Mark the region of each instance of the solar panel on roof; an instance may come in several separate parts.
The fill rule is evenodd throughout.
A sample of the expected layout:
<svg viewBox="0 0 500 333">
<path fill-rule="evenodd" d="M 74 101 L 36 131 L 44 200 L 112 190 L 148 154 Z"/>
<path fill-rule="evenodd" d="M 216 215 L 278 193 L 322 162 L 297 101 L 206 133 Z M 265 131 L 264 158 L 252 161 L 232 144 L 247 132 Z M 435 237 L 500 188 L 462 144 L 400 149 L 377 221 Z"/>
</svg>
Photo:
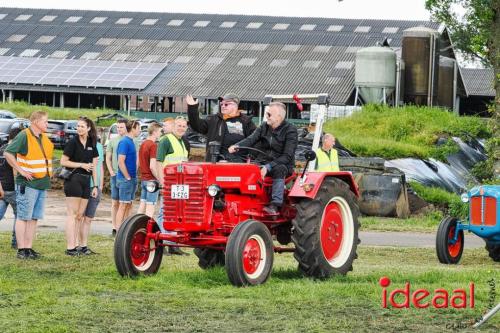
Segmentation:
<svg viewBox="0 0 500 333">
<path fill-rule="evenodd" d="M 156 63 L 141 63 L 83 60 L 63 59 L 29 58 L 21 58 L 0 56 L 0 82 L 4 83 L 27 84 L 54 85 L 113 88 L 128 89 L 143 89 L 165 68 L 166 64 Z"/>
</svg>

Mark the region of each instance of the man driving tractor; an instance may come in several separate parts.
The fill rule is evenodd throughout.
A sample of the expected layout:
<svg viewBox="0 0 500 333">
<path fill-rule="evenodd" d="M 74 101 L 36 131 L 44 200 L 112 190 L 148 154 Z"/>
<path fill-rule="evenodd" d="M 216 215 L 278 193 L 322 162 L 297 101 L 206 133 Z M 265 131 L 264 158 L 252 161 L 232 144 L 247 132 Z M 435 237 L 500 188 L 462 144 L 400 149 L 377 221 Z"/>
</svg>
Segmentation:
<svg viewBox="0 0 500 333">
<path fill-rule="evenodd" d="M 267 174 L 273 179 L 271 200 L 270 204 L 263 208 L 265 212 L 272 215 L 277 214 L 283 203 L 283 197 L 285 185 L 285 178 L 293 173 L 295 162 L 294 157 L 298 142 L 298 133 L 296 127 L 285 120 L 286 116 L 286 107 L 283 103 L 277 102 L 273 102 L 269 104 L 266 114 L 266 121 L 261 124 L 250 136 L 229 147 L 228 151 L 232 154 L 245 147 L 252 147 L 256 145 L 268 154 L 266 163 L 261 168 L 261 174 L 263 179 Z"/>
</svg>

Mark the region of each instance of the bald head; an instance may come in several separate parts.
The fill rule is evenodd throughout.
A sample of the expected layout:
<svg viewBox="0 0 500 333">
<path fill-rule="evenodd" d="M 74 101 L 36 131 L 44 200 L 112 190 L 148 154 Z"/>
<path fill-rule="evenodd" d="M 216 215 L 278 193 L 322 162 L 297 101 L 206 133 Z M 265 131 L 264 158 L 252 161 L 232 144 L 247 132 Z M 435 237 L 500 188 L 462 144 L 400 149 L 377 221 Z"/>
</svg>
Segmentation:
<svg viewBox="0 0 500 333">
<path fill-rule="evenodd" d="M 323 135 L 322 142 L 322 148 L 324 151 L 328 151 L 332 149 L 335 144 L 335 137 L 332 135 L 328 133 L 327 133 Z"/>
<path fill-rule="evenodd" d="M 286 107 L 283 103 L 277 102 L 273 102 L 269 104 L 266 116 L 267 120 L 266 119 L 267 124 L 273 128 L 277 128 L 283 122 L 286 117 Z"/>
</svg>

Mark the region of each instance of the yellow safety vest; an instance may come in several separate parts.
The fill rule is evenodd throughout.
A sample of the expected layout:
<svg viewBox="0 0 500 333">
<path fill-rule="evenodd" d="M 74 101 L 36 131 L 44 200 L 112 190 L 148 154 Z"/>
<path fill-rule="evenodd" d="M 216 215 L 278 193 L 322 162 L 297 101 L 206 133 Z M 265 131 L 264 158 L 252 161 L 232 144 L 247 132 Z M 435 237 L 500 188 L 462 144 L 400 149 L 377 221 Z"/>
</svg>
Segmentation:
<svg viewBox="0 0 500 333">
<path fill-rule="evenodd" d="M 33 177 L 38 179 L 43 178 L 46 176 L 52 176 L 52 161 L 54 146 L 53 144 L 44 133 L 39 134 L 41 137 L 41 147 L 35 135 L 34 136 L 29 128 L 24 130 L 26 134 L 27 139 L 28 151 L 26 155 L 17 154 L 16 157 L 17 162 L 22 169 L 31 173 Z M 41 148 L 42 145 L 43 149 L 43 152 Z"/>
<path fill-rule="evenodd" d="M 183 141 L 178 139 L 175 135 L 170 133 L 171 134 L 167 134 L 164 140 L 169 140 L 173 150 L 173 153 L 166 155 L 163 162 L 163 166 L 170 164 L 175 164 L 183 162 L 188 160 L 188 153 Z"/>
<path fill-rule="evenodd" d="M 336 150 L 332 148 L 330 151 L 330 156 L 320 148 L 319 147 L 316 151 L 316 171 L 323 172 L 338 172 L 339 170 L 338 154 Z"/>
</svg>

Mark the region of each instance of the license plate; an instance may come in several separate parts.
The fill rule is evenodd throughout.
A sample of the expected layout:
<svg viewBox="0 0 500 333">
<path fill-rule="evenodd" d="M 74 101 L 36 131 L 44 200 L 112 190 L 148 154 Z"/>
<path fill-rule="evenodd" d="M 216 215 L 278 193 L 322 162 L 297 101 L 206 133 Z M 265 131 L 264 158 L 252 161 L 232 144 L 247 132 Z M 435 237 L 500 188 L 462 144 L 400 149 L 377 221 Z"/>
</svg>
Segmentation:
<svg viewBox="0 0 500 333">
<path fill-rule="evenodd" d="M 171 198 L 174 199 L 189 199 L 189 185 L 171 185 Z"/>
</svg>

